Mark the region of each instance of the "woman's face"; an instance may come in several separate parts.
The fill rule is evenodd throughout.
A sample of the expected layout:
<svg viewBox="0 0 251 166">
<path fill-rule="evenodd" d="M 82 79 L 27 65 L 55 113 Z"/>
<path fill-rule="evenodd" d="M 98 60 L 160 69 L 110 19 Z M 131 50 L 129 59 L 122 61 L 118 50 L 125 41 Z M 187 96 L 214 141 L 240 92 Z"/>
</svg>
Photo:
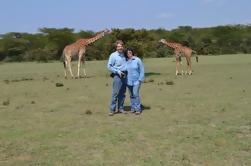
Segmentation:
<svg viewBox="0 0 251 166">
<path fill-rule="evenodd" d="M 133 55 L 132 51 L 128 50 L 127 52 L 127 56 L 130 60 L 131 59 Z"/>
</svg>

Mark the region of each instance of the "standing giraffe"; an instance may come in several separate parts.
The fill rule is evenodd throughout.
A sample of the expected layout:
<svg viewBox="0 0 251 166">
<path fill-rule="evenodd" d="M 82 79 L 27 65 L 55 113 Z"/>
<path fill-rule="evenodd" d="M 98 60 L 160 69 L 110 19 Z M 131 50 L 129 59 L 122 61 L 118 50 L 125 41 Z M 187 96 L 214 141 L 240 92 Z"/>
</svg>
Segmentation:
<svg viewBox="0 0 251 166">
<path fill-rule="evenodd" d="M 188 72 L 189 75 L 193 74 L 192 73 L 191 60 L 192 53 L 195 52 L 195 51 L 188 47 L 184 46 L 181 44 L 180 43 L 168 42 L 164 39 L 161 39 L 160 42 L 164 44 L 173 49 L 174 49 L 174 51 L 176 59 L 176 75 L 180 74 L 179 73 L 180 67 L 180 63 L 181 57 L 182 55 L 186 57 L 187 65 L 187 67 L 188 71 L 187 70 L 186 73 Z M 196 55 L 196 60 L 198 63 L 198 58 Z M 183 71 L 182 72 L 183 74 Z"/>
<path fill-rule="evenodd" d="M 103 37 L 107 34 L 111 33 L 112 32 L 107 29 L 105 30 L 100 32 L 95 35 L 94 37 L 86 39 L 80 39 L 76 41 L 76 42 L 66 46 L 65 47 L 62 54 L 64 67 L 65 78 L 67 78 L 67 68 L 66 70 L 67 66 L 69 70 L 72 78 L 74 78 L 71 67 L 71 61 L 74 56 L 78 56 L 78 65 L 77 78 L 81 77 L 80 76 L 80 67 L 83 66 L 85 56 L 86 48 L 88 45 Z M 83 68 L 84 74 L 85 75 L 86 75 L 85 68 Z"/>
</svg>

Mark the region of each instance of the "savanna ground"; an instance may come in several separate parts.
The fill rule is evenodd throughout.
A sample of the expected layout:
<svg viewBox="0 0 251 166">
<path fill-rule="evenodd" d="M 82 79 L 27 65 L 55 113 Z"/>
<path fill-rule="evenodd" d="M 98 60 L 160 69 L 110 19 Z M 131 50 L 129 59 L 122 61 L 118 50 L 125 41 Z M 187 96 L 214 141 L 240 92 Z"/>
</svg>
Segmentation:
<svg viewBox="0 0 251 166">
<path fill-rule="evenodd" d="M 50 63 L 0 63 L 0 84 L 1 88 L 0 99 L 0 165 L 7 166 L 31 166 L 35 165 L 50 166 L 79 166 L 86 165 L 90 166 L 107 165 L 118 166 L 122 165 L 141 166 L 175 165 L 222 166 L 247 166 L 251 164 L 251 55 L 225 55 L 223 56 L 201 56 L 197 64 L 193 58 L 193 66 L 194 74 L 190 76 L 175 76 L 175 65 L 174 58 L 150 59 L 145 59 L 146 80 L 141 89 L 142 101 L 145 108 L 141 115 L 126 114 L 117 114 L 112 117 L 107 116 L 111 93 L 111 79 L 106 68 L 106 61 L 92 61 L 86 63 L 88 78 L 65 80 L 63 76 L 63 64 L 58 62 Z M 128 109 L 129 95 L 127 94 L 126 105 Z M 61 83 L 65 86 L 56 87 L 56 83 Z M 76 64 L 74 70 L 76 74 Z"/>
</svg>

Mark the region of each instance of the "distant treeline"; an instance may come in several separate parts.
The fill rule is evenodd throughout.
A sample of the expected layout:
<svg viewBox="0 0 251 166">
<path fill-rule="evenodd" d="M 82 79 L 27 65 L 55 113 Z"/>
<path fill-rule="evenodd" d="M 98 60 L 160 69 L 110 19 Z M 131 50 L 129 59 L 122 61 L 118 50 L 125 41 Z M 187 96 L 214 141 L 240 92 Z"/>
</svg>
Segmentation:
<svg viewBox="0 0 251 166">
<path fill-rule="evenodd" d="M 146 29 L 135 30 L 130 28 L 126 29 L 113 29 L 112 33 L 97 41 L 89 46 L 86 53 L 86 60 L 102 60 L 107 59 L 109 55 L 114 49 L 114 43 L 118 38 L 125 42 L 126 47 L 132 47 L 140 57 L 164 57 L 173 56 L 173 51 L 158 42 L 162 37 L 168 41 L 178 42 L 193 49 L 200 55 L 215 55 L 226 54 L 251 53 L 251 25 L 228 25 L 226 26 L 221 26 L 206 28 L 193 28 L 189 26 L 181 26 L 173 30 L 159 29 L 146 30 Z M 0 36 L 0 61 L 41 61 L 45 62 L 51 60 L 59 60 L 61 56 L 63 48 L 67 45 L 74 42 L 78 39 L 83 38 L 88 38 L 94 36 L 96 32 L 90 31 L 86 31 L 74 32 L 74 29 L 64 28 L 60 29 L 50 28 L 41 28 L 37 34 L 11 32 Z"/>
</svg>

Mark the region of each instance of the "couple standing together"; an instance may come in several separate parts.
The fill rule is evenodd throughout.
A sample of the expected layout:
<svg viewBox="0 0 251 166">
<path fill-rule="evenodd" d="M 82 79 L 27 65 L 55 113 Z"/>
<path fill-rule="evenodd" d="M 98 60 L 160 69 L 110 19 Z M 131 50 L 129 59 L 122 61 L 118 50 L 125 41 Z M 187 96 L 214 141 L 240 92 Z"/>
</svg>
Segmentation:
<svg viewBox="0 0 251 166">
<path fill-rule="evenodd" d="M 133 50 L 129 48 L 124 52 L 124 45 L 123 41 L 119 40 L 115 43 L 116 47 L 116 51 L 111 54 L 107 65 L 108 70 L 111 72 L 111 77 L 113 78 L 112 95 L 110 106 L 110 110 L 109 115 L 111 116 L 115 114 L 116 110 L 121 113 L 126 113 L 124 109 L 124 104 L 126 89 L 126 87 L 128 87 L 130 95 L 131 107 L 131 112 L 136 114 L 140 114 L 142 110 L 141 108 L 141 104 L 139 92 L 140 87 L 141 83 L 144 79 L 144 66 L 140 58 L 136 57 Z"/>
</svg>

